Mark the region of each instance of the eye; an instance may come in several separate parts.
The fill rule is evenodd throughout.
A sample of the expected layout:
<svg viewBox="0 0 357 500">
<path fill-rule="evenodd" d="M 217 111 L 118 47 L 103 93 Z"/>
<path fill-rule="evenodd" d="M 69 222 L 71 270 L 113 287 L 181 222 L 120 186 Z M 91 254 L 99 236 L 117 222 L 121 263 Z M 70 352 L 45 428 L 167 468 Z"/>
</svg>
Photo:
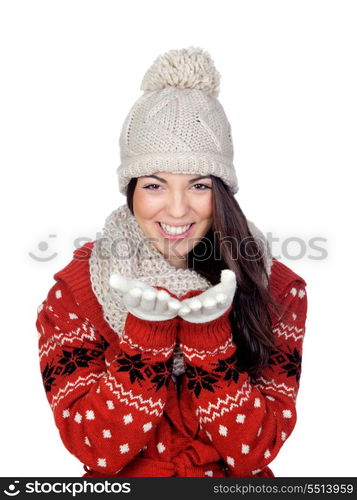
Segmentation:
<svg viewBox="0 0 357 500">
<path fill-rule="evenodd" d="M 204 188 L 205 189 L 198 189 L 199 191 L 203 191 L 209 189 L 213 189 L 209 186 L 204 184 L 199 183 L 194 185 L 195 186 L 200 186 Z"/>
<path fill-rule="evenodd" d="M 145 186 L 142 188 L 150 190 L 154 190 L 154 191 L 158 189 L 149 189 L 153 186 L 160 187 L 160 185 L 156 184 L 152 184 Z"/>
</svg>

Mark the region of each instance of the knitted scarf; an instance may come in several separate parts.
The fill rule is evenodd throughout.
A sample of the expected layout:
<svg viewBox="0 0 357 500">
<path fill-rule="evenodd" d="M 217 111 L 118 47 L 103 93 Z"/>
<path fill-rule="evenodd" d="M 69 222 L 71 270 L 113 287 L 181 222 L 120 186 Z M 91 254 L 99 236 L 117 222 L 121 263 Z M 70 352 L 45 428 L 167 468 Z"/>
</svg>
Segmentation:
<svg viewBox="0 0 357 500">
<path fill-rule="evenodd" d="M 195 271 L 190 269 L 178 269 L 171 265 L 168 261 L 145 235 L 132 214 L 127 204 L 116 209 L 107 217 L 103 230 L 103 236 L 95 241 L 89 262 L 90 274 L 92 289 L 103 309 L 104 318 L 111 328 L 121 337 L 128 312 L 119 294 L 111 289 L 109 282 L 110 275 L 115 272 L 140 280 L 151 286 L 162 286 L 169 290 L 179 298 L 190 290 L 205 290 L 213 285 Z M 271 254 L 269 246 L 262 233 L 252 222 L 248 221 L 249 230 L 260 246 L 266 245 L 263 253 L 268 276 L 271 269 Z M 173 358 L 173 374 L 178 375 L 184 373 L 183 355 L 177 343 Z"/>
</svg>

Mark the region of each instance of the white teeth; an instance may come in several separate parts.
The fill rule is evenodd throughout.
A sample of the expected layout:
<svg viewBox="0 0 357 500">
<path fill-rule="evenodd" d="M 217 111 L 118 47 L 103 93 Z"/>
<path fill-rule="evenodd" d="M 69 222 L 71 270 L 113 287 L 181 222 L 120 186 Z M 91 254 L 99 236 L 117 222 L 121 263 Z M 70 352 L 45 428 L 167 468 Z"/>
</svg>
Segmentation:
<svg viewBox="0 0 357 500">
<path fill-rule="evenodd" d="M 181 234 L 185 232 L 190 228 L 191 224 L 185 225 L 187 226 L 176 227 L 160 223 L 161 226 L 164 230 L 166 232 L 173 235 L 177 234 Z"/>
</svg>

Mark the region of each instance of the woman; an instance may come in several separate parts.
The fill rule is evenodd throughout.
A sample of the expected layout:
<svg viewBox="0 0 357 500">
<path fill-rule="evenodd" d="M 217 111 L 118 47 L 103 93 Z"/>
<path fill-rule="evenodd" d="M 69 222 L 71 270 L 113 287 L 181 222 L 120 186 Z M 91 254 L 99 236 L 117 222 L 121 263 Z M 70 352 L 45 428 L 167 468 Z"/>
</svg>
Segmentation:
<svg viewBox="0 0 357 500">
<path fill-rule="evenodd" d="M 306 282 L 272 255 L 262 234 L 244 215 L 234 195 L 238 190 L 229 122 L 218 100 L 219 75 L 210 56 L 199 47 L 167 52 L 157 59 L 146 74 L 141 87 L 144 93 L 129 111 L 120 136 L 121 164 L 118 170 L 120 192 L 127 196 L 127 203 L 112 212 L 105 222 L 103 237 L 76 250 L 72 261 L 54 276 L 56 282 L 39 308 L 36 325 L 39 333 L 40 363 L 46 394 L 64 445 L 84 464 L 85 476 L 146 477 L 252 477 L 275 476 L 268 466 L 293 431 L 296 421 L 296 400 L 301 370 L 301 359 L 307 309 Z"/>
</svg>

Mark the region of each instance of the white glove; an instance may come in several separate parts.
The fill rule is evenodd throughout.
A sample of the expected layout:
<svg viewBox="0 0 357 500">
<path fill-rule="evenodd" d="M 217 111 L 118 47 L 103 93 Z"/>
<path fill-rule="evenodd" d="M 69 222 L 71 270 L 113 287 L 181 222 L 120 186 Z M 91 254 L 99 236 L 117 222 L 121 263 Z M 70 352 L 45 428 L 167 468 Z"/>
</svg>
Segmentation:
<svg viewBox="0 0 357 500">
<path fill-rule="evenodd" d="M 216 285 L 208 289 L 201 294 L 200 295 L 185 299 L 180 302 L 181 306 L 178 313 L 184 320 L 193 323 L 202 323 L 211 321 L 223 315 L 231 306 L 236 290 L 236 276 L 234 272 L 228 269 L 226 269 L 221 271 L 221 281 Z"/>
<path fill-rule="evenodd" d="M 123 298 L 124 303 L 130 313 L 139 318 L 150 321 L 163 321 L 175 318 L 182 303 L 177 299 L 173 298 L 169 293 L 164 290 L 159 290 L 139 280 L 124 276 L 114 272 L 110 277 L 109 283 L 111 287 L 118 292 Z"/>
</svg>

